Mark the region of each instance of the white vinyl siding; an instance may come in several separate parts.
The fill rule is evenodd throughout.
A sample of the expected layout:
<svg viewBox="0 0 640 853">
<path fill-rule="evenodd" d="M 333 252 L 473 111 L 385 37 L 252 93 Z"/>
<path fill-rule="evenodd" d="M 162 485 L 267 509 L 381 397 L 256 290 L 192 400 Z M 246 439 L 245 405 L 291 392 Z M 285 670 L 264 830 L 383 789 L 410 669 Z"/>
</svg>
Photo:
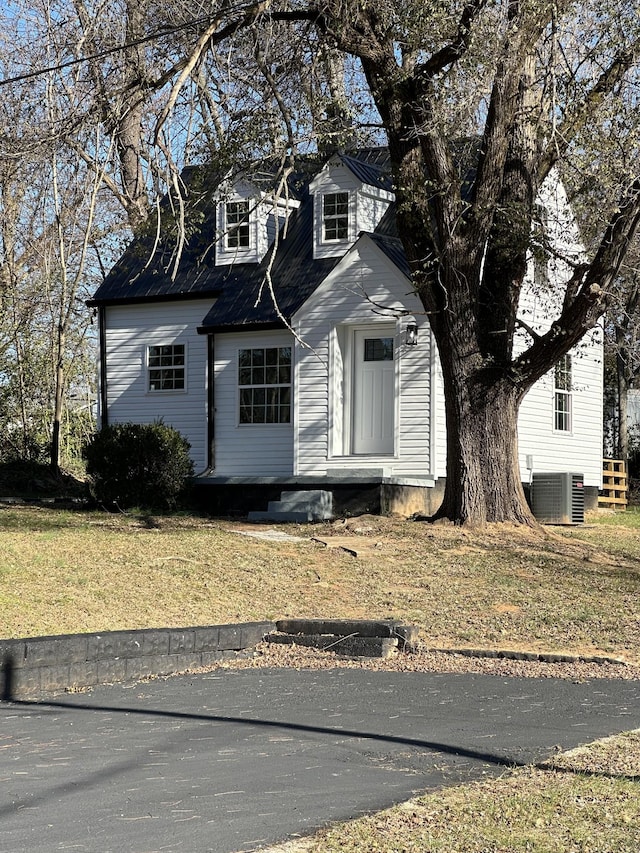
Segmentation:
<svg viewBox="0 0 640 853">
<path fill-rule="evenodd" d="M 535 472 L 574 472 L 584 474 L 585 485 L 601 488 L 603 435 L 602 418 L 602 362 L 601 333 L 597 329 L 572 355 L 571 432 L 555 430 L 554 411 L 555 390 L 553 371 L 538 381 L 526 395 L 521 405 L 518 420 L 518 442 L 521 480 L 528 483 L 532 472 L 527 467 L 527 456 L 532 457 Z M 438 477 L 446 477 L 446 424 L 441 369 L 438 361 L 436 368 L 437 382 L 435 388 L 435 414 L 437 434 L 435 444 L 436 473 Z"/>
<path fill-rule="evenodd" d="M 596 327 L 569 354 L 571 369 L 570 385 L 563 389 L 556 388 L 556 372 L 554 368 L 536 383 L 523 400 L 518 419 L 518 443 L 522 480 L 528 482 L 532 472 L 526 467 L 527 457 L 533 460 L 533 472 L 573 472 L 583 474 L 585 486 L 601 487 L 602 473 L 603 433 L 602 416 L 603 371 L 602 330 Z M 531 257 L 527 277 L 521 295 L 519 314 L 531 328 L 540 333 L 546 331 L 561 308 L 563 293 L 562 287 L 570 278 L 574 270 L 569 260 L 578 261 L 583 257 L 578 231 L 564 189 L 554 174 L 543 185 L 539 198 L 545 209 L 546 238 L 551 246 L 552 255 L 547 264 L 546 287 L 542 286 L 541 276 L 535 274 L 536 260 Z M 557 429 L 560 413 L 556 411 L 557 393 L 567 397 L 563 402 L 569 418 L 563 417 L 562 422 L 567 429 Z M 530 342 L 525 337 L 515 343 L 519 351 Z"/>
<path fill-rule="evenodd" d="M 181 432 L 191 445 L 191 455 L 196 471 L 203 471 L 207 462 L 207 338 L 197 334 L 196 329 L 211 306 L 211 300 L 195 300 L 184 302 L 154 303 L 107 307 L 105 311 L 106 321 L 106 359 L 108 386 L 107 397 L 108 423 L 126 422 L 149 423 L 160 420 Z M 161 391 L 149 390 L 148 347 L 165 347 L 171 345 L 184 346 L 186 355 L 185 390 Z"/>
<path fill-rule="evenodd" d="M 570 430 L 556 430 L 555 412 L 556 394 L 554 368 L 538 381 L 526 395 L 521 405 L 518 420 L 518 442 L 521 479 L 528 483 L 532 473 L 527 467 L 527 457 L 533 459 L 533 472 L 572 472 L 584 474 L 584 485 L 601 487 L 603 433 L 602 416 L 603 360 L 602 331 L 598 328 L 586 336 L 571 353 Z M 534 262 L 531 258 L 529 273 L 522 291 L 519 313 L 528 325 L 540 333 L 549 327 L 551 315 L 558 309 L 562 293 L 553 283 L 567 281 L 572 271 L 566 263 L 561 269 L 559 260 L 553 263 L 549 290 L 544 291 L 532 284 L 534 277 Z M 441 368 L 438 360 L 435 366 L 436 382 L 434 386 L 436 439 L 434 443 L 437 477 L 446 477 L 446 425 Z M 522 334 L 516 342 L 516 351 L 521 351 L 527 344 L 526 336 Z M 571 225 L 560 218 L 571 238 Z M 562 245 L 562 234 L 556 235 L 557 245 Z M 570 243 L 571 252 L 575 250 L 575 243 Z"/>
<path fill-rule="evenodd" d="M 215 476 L 291 476 L 293 472 L 293 428 L 291 423 L 240 423 L 239 352 L 251 349 L 266 349 L 291 348 L 293 341 L 290 333 L 275 331 L 269 332 L 215 334 L 214 347 L 215 449 L 214 472 Z"/>
<path fill-rule="evenodd" d="M 321 475 L 328 471 L 368 469 L 382 469 L 385 475 L 415 480 L 430 477 L 430 423 L 431 338 L 423 315 L 417 318 L 420 327 L 418 345 L 410 348 L 405 343 L 405 325 L 417 319 L 410 316 L 396 320 L 393 309 L 407 306 L 408 282 L 368 238 L 363 237 L 299 312 L 294 321 L 296 331 L 306 346 L 296 343 L 296 402 L 295 417 L 296 475 Z M 356 329 L 365 329 L 376 337 L 376 328 L 387 330 L 391 322 L 395 330 L 396 370 L 395 430 L 394 454 L 353 455 L 350 451 L 348 411 L 350 357 L 349 342 Z M 409 297 L 417 313 L 419 308 L 417 298 Z M 383 304 L 388 310 L 380 311 Z"/>
<path fill-rule="evenodd" d="M 584 474 L 585 485 L 601 487 L 603 434 L 602 419 L 602 374 L 603 368 L 601 338 L 601 331 L 596 328 L 571 354 L 572 378 L 571 402 L 571 431 L 560 431 L 555 428 L 555 370 L 551 371 L 534 385 L 523 401 L 519 416 L 519 448 L 522 480 L 527 481 L 531 473 L 526 468 L 526 455 L 533 456 L 533 472 L 572 472 Z"/>
</svg>

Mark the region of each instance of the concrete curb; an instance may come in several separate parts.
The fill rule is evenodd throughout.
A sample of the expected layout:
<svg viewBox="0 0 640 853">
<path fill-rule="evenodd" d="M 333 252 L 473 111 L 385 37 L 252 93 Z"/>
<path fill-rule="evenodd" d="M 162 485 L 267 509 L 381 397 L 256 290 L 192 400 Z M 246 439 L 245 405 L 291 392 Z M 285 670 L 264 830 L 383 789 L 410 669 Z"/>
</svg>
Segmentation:
<svg viewBox="0 0 640 853">
<path fill-rule="evenodd" d="M 276 626 L 279 633 L 266 636 L 265 641 L 270 643 L 296 645 L 334 652 L 341 656 L 361 658 L 361 657 L 384 658 L 389 657 L 398 648 L 403 651 L 414 651 L 417 647 L 419 628 L 414 625 L 407 625 L 391 620 L 323 619 L 289 619 L 277 620 Z"/>
<path fill-rule="evenodd" d="M 561 653 L 544 653 L 510 650 L 497 650 L 462 648 L 444 648 L 428 647 L 426 651 L 451 655 L 457 655 L 478 658 L 486 658 L 516 660 L 534 662 L 559 663 L 587 663 L 621 665 L 628 666 L 628 662 L 620 658 L 605 656 L 590 656 Z"/>
<path fill-rule="evenodd" d="M 134 681 L 144 677 L 168 675 L 210 665 L 218 661 L 239 656 L 251 650 L 269 633 L 275 630 L 275 622 L 260 622 L 168 629 L 152 629 L 0 640 L 0 663 L 3 669 L 0 684 L 0 698 L 6 700 L 51 692 L 84 688 L 106 683 Z"/>
</svg>

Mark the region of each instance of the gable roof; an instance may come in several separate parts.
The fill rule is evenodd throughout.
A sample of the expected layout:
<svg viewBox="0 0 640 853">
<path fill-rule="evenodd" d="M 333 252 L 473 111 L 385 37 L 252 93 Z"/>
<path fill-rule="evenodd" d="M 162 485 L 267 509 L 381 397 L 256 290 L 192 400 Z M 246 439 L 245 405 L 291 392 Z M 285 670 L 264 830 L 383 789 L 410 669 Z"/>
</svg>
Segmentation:
<svg viewBox="0 0 640 853">
<path fill-rule="evenodd" d="M 215 300 L 198 330 L 203 333 L 241 329 L 282 327 L 305 302 L 339 261 L 340 257 L 313 259 L 313 200 L 309 192 L 309 184 L 320 168 L 317 159 L 302 160 L 300 171 L 289 177 L 289 191 L 300 203 L 299 208 L 290 212 L 285 228 L 260 263 L 242 263 L 215 266 L 216 217 L 214 196 L 221 179 L 203 176 L 206 171 L 195 168 L 185 171 L 183 178 L 186 187 L 196 186 L 192 208 L 199 225 L 191 231 L 184 247 L 177 274 L 172 278 L 175 236 L 170 236 L 154 250 L 154 235 L 142 235 L 133 240 L 88 304 L 94 306 L 209 297 Z M 389 157 L 387 148 L 370 148 L 338 156 L 362 183 L 390 191 Z M 395 227 L 394 205 L 391 204 L 372 237 L 383 252 L 405 275 L 411 276 Z M 254 173 L 243 169 L 238 173 L 262 189 L 275 187 L 273 171 L 263 166 Z"/>
</svg>

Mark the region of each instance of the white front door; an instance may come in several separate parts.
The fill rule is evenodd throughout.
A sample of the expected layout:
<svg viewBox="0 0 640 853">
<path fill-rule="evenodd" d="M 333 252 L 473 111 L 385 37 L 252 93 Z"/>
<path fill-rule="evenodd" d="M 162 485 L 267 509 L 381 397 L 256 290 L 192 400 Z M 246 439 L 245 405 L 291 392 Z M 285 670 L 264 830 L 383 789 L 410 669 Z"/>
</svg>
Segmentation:
<svg viewBox="0 0 640 853">
<path fill-rule="evenodd" d="M 352 454 L 389 455 L 394 453 L 395 400 L 394 326 L 365 329 L 354 331 L 354 361 L 352 415 Z"/>
</svg>

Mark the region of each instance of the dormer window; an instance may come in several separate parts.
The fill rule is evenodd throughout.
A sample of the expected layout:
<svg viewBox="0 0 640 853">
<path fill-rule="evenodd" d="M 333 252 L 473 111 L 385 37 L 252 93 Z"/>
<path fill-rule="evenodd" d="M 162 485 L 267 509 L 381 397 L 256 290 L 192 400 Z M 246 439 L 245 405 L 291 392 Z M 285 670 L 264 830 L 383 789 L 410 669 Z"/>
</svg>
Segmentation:
<svg viewBox="0 0 640 853">
<path fill-rule="evenodd" d="M 323 240 L 327 242 L 340 241 L 347 240 L 349 235 L 349 192 L 337 192 L 323 195 Z"/>
<path fill-rule="evenodd" d="M 250 247 L 249 205 L 249 201 L 239 201 L 227 202 L 225 210 L 226 220 L 226 246 L 230 249 L 245 249 Z"/>
<path fill-rule="evenodd" d="M 360 232 L 374 232 L 394 198 L 389 181 L 375 165 L 359 161 L 346 155 L 336 154 L 328 160 L 326 164 L 309 184 L 309 192 L 313 199 L 313 259 L 340 258 L 356 241 Z"/>
</svg>

